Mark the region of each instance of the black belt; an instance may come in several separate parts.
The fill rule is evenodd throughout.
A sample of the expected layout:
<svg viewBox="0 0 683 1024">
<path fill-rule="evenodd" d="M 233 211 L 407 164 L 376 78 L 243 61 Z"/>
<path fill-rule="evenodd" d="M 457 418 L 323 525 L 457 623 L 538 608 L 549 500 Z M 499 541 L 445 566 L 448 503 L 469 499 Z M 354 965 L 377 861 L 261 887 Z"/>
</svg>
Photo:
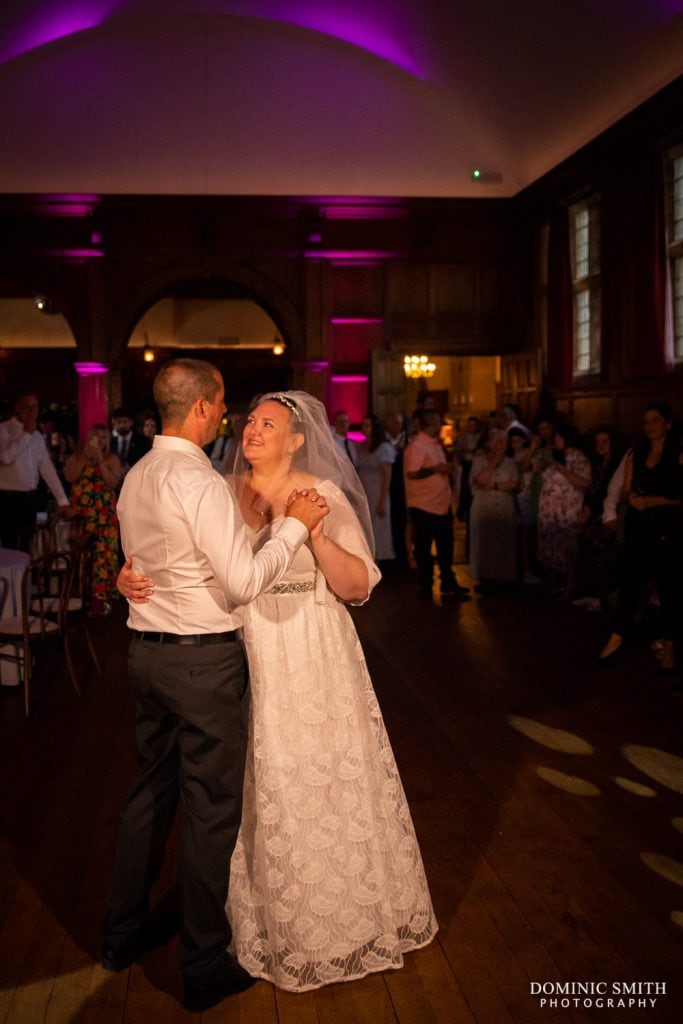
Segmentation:
<svg viewBox="0 0 683 1024">
<path fill-rule="evenodd" d="M 219 633 L 211 633 L 188 635 L 161 632 L 139 631 L 133 630 L 135 639 L 161 644 L 161 643 L 193 646 L 202 646 L 220 644 L 237 640 L 237 632 L 233 630 Z"/>
</svg>

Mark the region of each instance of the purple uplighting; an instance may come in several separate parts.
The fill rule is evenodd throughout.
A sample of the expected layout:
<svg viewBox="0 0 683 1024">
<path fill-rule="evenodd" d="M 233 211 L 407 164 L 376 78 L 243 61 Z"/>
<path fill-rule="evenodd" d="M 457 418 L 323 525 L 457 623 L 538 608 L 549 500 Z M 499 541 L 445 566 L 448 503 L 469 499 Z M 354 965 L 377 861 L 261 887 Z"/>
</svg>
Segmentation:
<svg viewBox="0 0 683 1024">
<path fill-rule="evenodd" d="M 82 249 L 57 249 L 47 251 L 47 254 L 54 257 L 77 261 L 84 261 L 92 259 L 100 258 L 104 256 L 104 251 L 96 248 L 86 248 Z"/>
<path fill-rule="evenodd" d="M 276 20 L 310 28 L 352 44 L 386 60 L 417 78 L 427 78 L 423 69 L 418 66 L 414 55 L 399 37 L 393 25 L 398 19 L 395 5 L 391 3 L 375 3 L 372 9 L 365 3 L 342 0 L 321 5 L 319 0 L 289 0 L 286 13 L 281 11 L 281 4 L 275 0 L 270 4 L 263 4 L 263 13 Z M 266 10 L 272 6 L 272 13 Z"/>
<path fill-rule="evenodd" d="M 199 5 L 180 0 L 157 4 L 137 4 L 128 0 L 63 0 L 62 4 L 50 0 L 35 0 L 24 8 L 19 19 L 9 29 L 0 53 L 0 61 L 4 62 L 60 39 L 101 25 L 114 15 L 144 12 L 162 16 L 172 13 L 197 14 L 197 6 L 207 14 L 248 17 L 306 28 L 351 44 L 377 56 L 418 78 L 427 78 L 425 72 L 419 67 L 409 44 L 411 33 L 391 0 L 376 3 L 373 9 L 359 0 L 333 0 L 322 7 L 318 0 L 290 0 L 285 6 L 278 0 L 210 0 Z"/>
<path fill-rule="evenodd" d="M 367 317 L 331 317 L 329 322 L 333 325 L 378 325 L 384 323 L 384 318 L 380 317 Z"/>
<path fill-rule="evenodd" d="M 0 52 L 0 61 L 4 62 L 65 37 L 96 27 L 101 24 L 122 5 L 122 0 L 65 0 L 60 4 L 45 2 L 28 5 L 22 13 L 21 20 L 8 32 L 6 41 Z"/>
<path fill-rule="evenodd" d="M 97 375 L 107 373 L 109 368 L 104 364 L 100 362 L 75 362 L 74 366 L 79 376 L 84 376 Z"/>
<path fill-rule="evenodd" d="M 387 259 L 398 258 L 402 255 L 397 252 L 378 250 L 307 250 L 304 254 L 307 259 L 326 259 L 340 261 L 351 261 L 363 263 L 370 261 L 381 261 Z"/>
</svg>

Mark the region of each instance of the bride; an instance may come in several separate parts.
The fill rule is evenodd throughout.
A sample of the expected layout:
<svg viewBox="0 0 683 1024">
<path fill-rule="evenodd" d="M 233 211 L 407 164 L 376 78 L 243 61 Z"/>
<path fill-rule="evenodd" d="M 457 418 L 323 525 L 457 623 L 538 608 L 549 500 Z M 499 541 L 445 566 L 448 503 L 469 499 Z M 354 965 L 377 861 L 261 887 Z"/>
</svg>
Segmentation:
<svg viewBox="0 0 683 1024">
<path fill-rule="evenodd" d="M 256 550 L 266 542 L 292 491 L 314 486 L 331 507 L 329 515 L 295 557 L 284 579 L 241 611 L 252 693 L 242 824 L 231 864 L 227 910 L 233 933 L 234 951 L 245 970 L 288 991 L 302 991 L 403 965 L 403 954 L 430 943 L 437 928 L 412 820 L 357 633 L 344 603 L 363 604 L 381 577 L 372 555 L 373 533 L 366 498 L 352 465 L 334 446 L 322 403 L 302 391 L 264 395 L 248 417 L 231 482 Z"/>
</svg>

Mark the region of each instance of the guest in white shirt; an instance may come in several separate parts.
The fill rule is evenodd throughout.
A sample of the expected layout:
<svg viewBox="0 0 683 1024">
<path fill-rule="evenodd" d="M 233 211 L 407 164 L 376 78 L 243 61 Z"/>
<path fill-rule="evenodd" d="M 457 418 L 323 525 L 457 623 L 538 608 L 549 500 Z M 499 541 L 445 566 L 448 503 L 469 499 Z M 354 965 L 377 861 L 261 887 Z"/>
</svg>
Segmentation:
<svg viewBox="0 0 683 1024">
<path fill-rule="evenodd" d="M 223 381 L 216 367 L 201 360 L 179 359 L 166 363 L 155 380 L 154 395 L 162 420 L 162 434 L 155 436 L 152 451 L 129 470 L 118 505 L 124 551 L 137 570 L 155 579 L 155 601 L 131 605 L 128 623 L 133 631 L 128 666 L 137 712 L 138 775 L 122 817 L 106 920 L 102 966 L 109 971 L 122 971 L 160 938 L 148 913 L 150 891 L 161 869 L 165 844 L 180 799 L 184 811 L 180 897 L 180 955 L 186 1008 L 197 1013 L 250 986 L 254 981 L 226 952 L 232 935 L 224 912 L 228 880 L 226 874 L 240 825 L 248 704 L 245 660 L 232 617 L 234 606 L 247 604 L 278 580 L 311 530 L 329 510 L 313 489 L 290 496 L 283 521 L 273 537 L 255 554 L 227 483 L 213 468 L 203 448 L 213 440 L 225 409 Z"/>
<path fill-rule="evenodd" d="M 339 448 L 350 460 L 355 467 L 358 463 L 358 448 L 355 442 L 348 437 L 348 433 L 350 422 L 348 414 L 344 411 L 338 411 L 333 418 L 332 433 L 333 439 Z"/>
<path fill-rule="evenodd" d="M 501 410 L 498 418 L 500 425 L 500 429 L 502 429 L 508 434 L 514 428 L 522 431 L 531 442 L 532 435 L 532 431 L 519 420 L 519 408 L 515 405 L 507 404 Z"/>
<path fill-rule="evenodd" d="M 29 549 L 30 531 L 35 524 L 38 507 L 38 485 L 41 478 L 45 481 L 60 509 L 69 514 L 70 504 L 47 448 L 45 436 L 38 428 L 39 401 L 35 392 L 24 392 L 17 397 L 13 417 L 0 424 L 0 537 L 3 547 Z"/>
</svg>

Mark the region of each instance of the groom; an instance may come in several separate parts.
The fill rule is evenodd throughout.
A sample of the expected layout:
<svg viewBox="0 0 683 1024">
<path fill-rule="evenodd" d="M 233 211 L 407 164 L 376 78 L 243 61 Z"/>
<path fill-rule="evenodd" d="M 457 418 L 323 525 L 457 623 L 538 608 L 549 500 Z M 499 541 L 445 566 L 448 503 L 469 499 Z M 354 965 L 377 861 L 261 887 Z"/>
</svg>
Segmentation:
<svg viewBox="0 0 683 1024">
<path fill-rule="evenodd" d="M 154 382 L 154 396 L 162 419 L 162 433 L 154 438 L 154 448 L 131 469 L 124 482 L 118 506 L 123 548 L 137 570 L 156 580 L 154 603 L 130 604 L 128 624 L 133 631 L 128 660 L 130 681 L 135 699 L 138 774 L 122 816 L 105 926 L 102 965 L 107 971 L 122 971 L 147 949 L 159 944 L 164 937 L 149 910 L 149 893 L 162 865 L 166 840 L 180 799 L 183 809 L 180 876 L 180 956 L 184 982 L 183 1005 L 198 1013 L 255 982 L 226 952 L 231 936 L 225 910 L 230 860 L 239 828 L 247 728 L 247 677 L 244 655 L 231 621 L 230 608 L 250 602 L 282 576 L 298 548 L 329 509 L 314 491 L 291 497 L 284 521 L 271 540 L 254 554 L 225 480 L 212 467 L 202 448 L 213 441 L 225 409 L 222 376 L 212 364 L 196 359 L 177 359 L 165 364 Z"/>
</svg>

